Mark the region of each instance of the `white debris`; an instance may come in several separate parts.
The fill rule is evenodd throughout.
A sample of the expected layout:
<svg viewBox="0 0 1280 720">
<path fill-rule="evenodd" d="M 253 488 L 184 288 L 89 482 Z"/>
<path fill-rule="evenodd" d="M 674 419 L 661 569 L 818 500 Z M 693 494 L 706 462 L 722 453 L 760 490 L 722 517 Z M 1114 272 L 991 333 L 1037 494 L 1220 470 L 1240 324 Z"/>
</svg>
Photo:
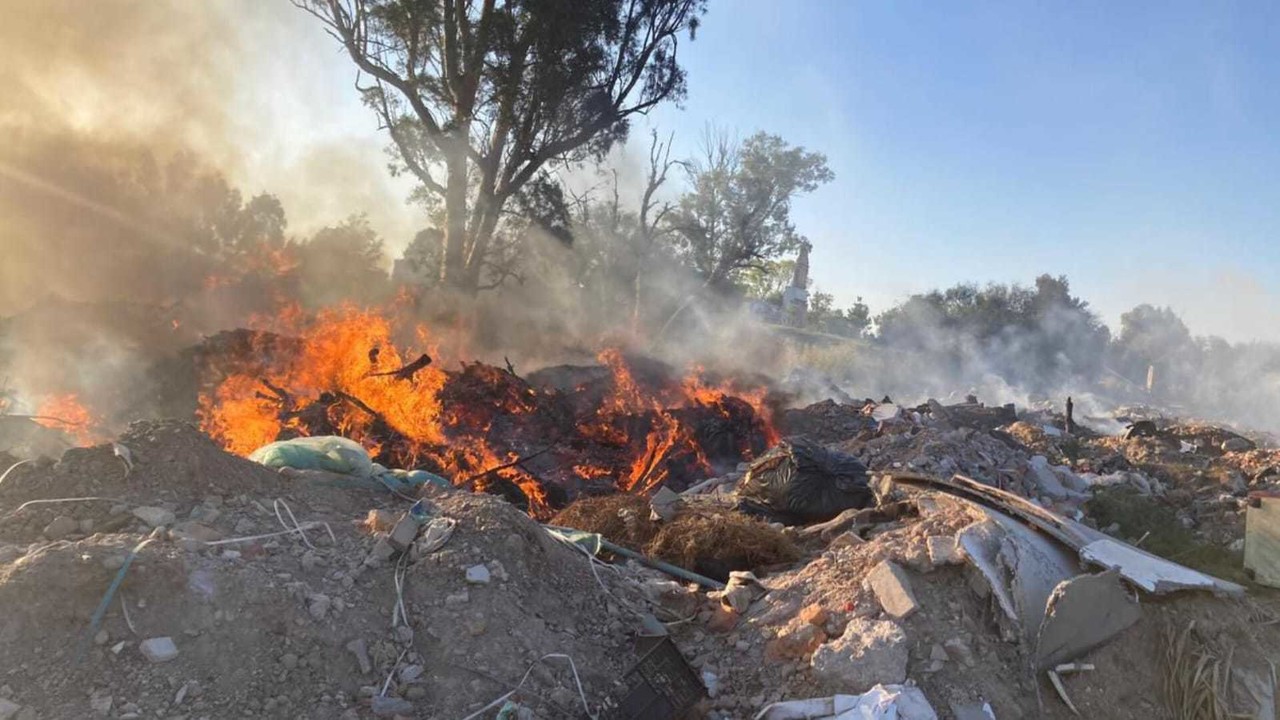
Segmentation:
<svg viewBox="0 0 1280 720">
<path fill-rule="evenodd" d="M 139 644 L 139 649 L 148 660 L 153 663 L 167 662 L 176 658 L 179 653 L 176 646 L 169 636 L 146 639 Z"/>
</svg>

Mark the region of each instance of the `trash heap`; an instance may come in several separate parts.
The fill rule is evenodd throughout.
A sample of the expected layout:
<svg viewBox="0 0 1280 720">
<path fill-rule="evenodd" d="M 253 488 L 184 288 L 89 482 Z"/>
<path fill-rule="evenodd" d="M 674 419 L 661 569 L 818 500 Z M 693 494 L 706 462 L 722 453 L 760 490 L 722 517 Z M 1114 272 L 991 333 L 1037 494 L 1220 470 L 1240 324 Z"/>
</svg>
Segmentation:
<svg viewBox="0 0 1280 720">
<path fill-rule="evenodd" d="M 1280 454 L 1263 439 L 1204 423 L 1148 416 L 1116 418 L 1119 434 L 1098 433 L 1055 412 L 966 403 L 901 406 L 887 399 L 793 408 L 777 417 L 786 440 L 726 474 L 647 493 L 584 497 L 540 524 L 500 497 L 453 487 L 447 477 L 383 469 L 337 437 L 263 449 L 255 462 L 228 454 L 189 424 L 138 422 L 113 442 L 0 469 L 0 524 L 0 720 L 50 718 L 677 718 L 962 718 L 1275 717 L 1276 687 L 1271 661 L 1280 647 L 1280 602 L 1252 584 L 1241 568 L 1245 514 L 1280 479 Z"/>
</svg>

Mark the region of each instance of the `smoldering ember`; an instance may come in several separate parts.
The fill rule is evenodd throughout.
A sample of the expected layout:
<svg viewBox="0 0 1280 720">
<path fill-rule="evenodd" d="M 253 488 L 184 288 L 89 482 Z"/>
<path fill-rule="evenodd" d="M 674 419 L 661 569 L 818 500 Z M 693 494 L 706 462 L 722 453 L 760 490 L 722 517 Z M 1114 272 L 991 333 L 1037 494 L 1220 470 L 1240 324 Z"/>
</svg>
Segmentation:
<svg viewBox="0 0 1280 720">
<path fill-rule="evenodd" d="M 1246 244 L 1274 215 L 1248 215 L 1249 192 L 1178 199 L 1194 182 L 1164 156 L 1236 146 L 1249 80 L 1216 70 L 1240 95 L 1232 113 L 1191 117 L 1204 137 L 1179 142 L 1116 97 L 1104 113 L 1057 117 L 1099 80 L 1149 99 L 1155 83 L 1193 93 L 1195 73 L 1111 66 L 1056 59 L 1060 44 L 1099 42 L 1099 28 L 1011 6 L 980 29 L 951 8 L 802 3 L 780 15 L 771 4 L 674 0 L 559 2 L 396 0 L 9 4 L 0 35 L 7 85 L 0 120 L 0 720 L 84 718 L 891 719 L 1099 718 L 1276 719 L 1280 613 L 1280 349 L 1264 307 L 1273 253 Z M 1152 240 L 1167 212 L 1171 229 L 1240 243 L 1220 253 L 1231 286 L 1192 293 L 1161 285 L 1160 271 L 1196 278 L 1206 261 Z M 1010 65 L 1053 73 L 1062 103 L 1004 85 Z M 954 45 L 956 33 L 1001 51 L 998 73 Z M 957 87 L 1008 114 L 977 127 Z M 1223 24 L 1175 11 L 1171 38 Z M 1018 31 L 1039 21 L 1059 29 L 1022 52 Z M 1132 235 L 1145 269 L 1117 280 Z M 939 137 L 984 157 L 982 169 L 933 144 Z M 1193 175 L 1221 186 L 1223 166 L 1208 158 Z M 1047 170 L 1067 147 L 1089 168 Z M 804 111 L 792 119 L 766 111 L 764 99 Z M 1015 249 L 993 242 L 1043 224 Z M 1101 149 L 1123 136 L 1123 169 Z M 1046 187 L 1065 210 L 1044 213 Z M 1061 134 L 1028 140 L 1028 126 Z"/>
</svg>

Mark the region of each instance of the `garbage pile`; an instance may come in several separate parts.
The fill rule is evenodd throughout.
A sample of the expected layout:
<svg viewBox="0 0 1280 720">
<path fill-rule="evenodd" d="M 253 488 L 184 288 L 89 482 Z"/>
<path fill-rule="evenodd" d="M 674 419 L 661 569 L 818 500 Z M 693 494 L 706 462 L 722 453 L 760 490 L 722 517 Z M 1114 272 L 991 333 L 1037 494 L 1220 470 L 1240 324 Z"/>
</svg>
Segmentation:
<svg viewBox="0 0 1280 720">
<path fill-rule="evenodd" d="M 113 442 L 0 468 L 0 525 L 0 719 L 189 717 L 326 718 L 818 718 L 1181 718 L 1194 702 L 1214 709 L 1203 717 L 1275 717 L 1276 683 L 1270 660 L 1280 646 L 1280 602 L 1254 585 L 1242 565 L 1250 551 L 1259 582 L 1269 577 L 1268 552 L 1245 546 L 1245 515 L 1267 510 L 1280 470 L 1280 453 L 1262 439 L 1208 424 L 1146 416 L 1121 422 L 1121 435 L 1099 433 L 1053 410 L 929 402 L 907 408 L 886 398 L 790 409 L 776 418 L 786 439 L 726 474 L 646 490 L 584 497 L 539 522 L 512 504 L 432 472 L 383 468 L 359 444 L 335 437 L 300 438 L 259 448 L 249 459 L 231 455 L 189 424 L 138 422 Z"/>
</svg>

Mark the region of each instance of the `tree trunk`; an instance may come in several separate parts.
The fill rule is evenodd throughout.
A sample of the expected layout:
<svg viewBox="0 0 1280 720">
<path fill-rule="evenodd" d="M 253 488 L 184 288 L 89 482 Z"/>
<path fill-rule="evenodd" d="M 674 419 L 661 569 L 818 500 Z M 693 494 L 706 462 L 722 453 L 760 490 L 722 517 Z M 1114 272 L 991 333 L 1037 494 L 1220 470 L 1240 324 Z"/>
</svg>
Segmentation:
<svg viewBox="0 0 1280 720">
<path fill-rule="evenodd" d="M 447 174 L 445 203 L 446 221 L 446 230 L 444 240 L 444 261 L 441 268 L 441 282 L 448 286 L 465 289 L 465 253 L 467 245 L 467 200 L 468 180 L 466 148 L 464 144 L 458 143 L 450 146 L 446 159 Z"/>
</svg>

